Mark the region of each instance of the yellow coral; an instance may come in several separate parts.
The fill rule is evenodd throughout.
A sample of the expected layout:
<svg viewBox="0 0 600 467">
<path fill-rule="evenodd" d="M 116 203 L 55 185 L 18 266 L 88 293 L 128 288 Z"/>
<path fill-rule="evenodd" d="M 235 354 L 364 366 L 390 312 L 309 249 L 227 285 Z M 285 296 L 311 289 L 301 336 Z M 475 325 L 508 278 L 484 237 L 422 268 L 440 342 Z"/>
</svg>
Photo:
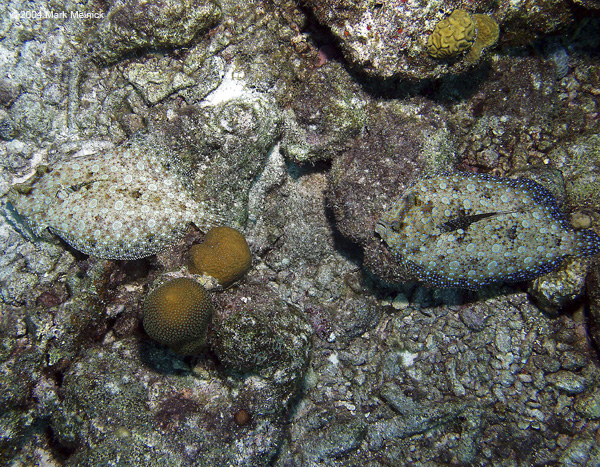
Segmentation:
<svg viewBox="0 0 600 467">
<path fill-rule="evenodd" d="M 438 23 L 432 33 L 428 38 L 427 48 L 430 55 L 435 58 L 450 58 L 456 56 L 472 47 L 476 37 L 476 26 L 468 12 L 461 9 L 456 9 L 449 16 Z"/>
<path fill-rule="evenodd" d="M 193 245 L 190 251 L 188 266 L 189 270 L 192 274 L 204 274 L 214 277 L 223 287 L 227 287 L 244 276 L 251 266 L 251 252 L 243 235 L 235 229 L 227 227 L 218 227 L 210 230 L 206 235 L 203 244 Z"/>
<path fill-rule="evenodd" d="M 476 40 L 472 47 L 466 55 L 465 60 L 470 63 L 474 63 L 478 61 L 484 49 L 494 45 L 498 41 L 499 37 L 500 29 L 498 24 L 491 16 L 483 14 L 473 14 L 472 19 L 475 24 L 477 32 Z"/>
<path fill-rule="evenodd" d="M 212 315 L 213 307 L 209 294 L 200 284 L 193 280 L 186 278 L 178 278 L 165 283 L 150 293 L 143 304 L 143 325 L 146 332 L 151 338 L 170 347 L 175 351 L 183 355 L 195 355 L 205 346 L 207 328 Z"/>
<path fill-rule="evenodd" d="M 478 61 L 484 49 L 495 44 L 499 37 L 499 26 L 491 16 L 483 14 L 476 14 L 470 15 L 466 10 L 456 9 L 449 16 L 438 23 L 432 33 L 428 38 L 427 47 L 429 55 L 433 57 L 442 59 L 455 57 L 468 50 L 465 59 L 466 63 L 474 63 Z"/>
</svg>

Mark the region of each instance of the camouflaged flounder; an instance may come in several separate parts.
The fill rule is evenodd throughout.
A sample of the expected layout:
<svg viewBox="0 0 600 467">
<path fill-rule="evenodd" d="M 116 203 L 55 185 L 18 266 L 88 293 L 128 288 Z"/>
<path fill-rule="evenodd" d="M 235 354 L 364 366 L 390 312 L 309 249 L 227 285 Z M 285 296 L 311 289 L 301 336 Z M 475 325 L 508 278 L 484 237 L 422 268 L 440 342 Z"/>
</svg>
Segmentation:
<svg viewBox="0 0 600 467">
<path fill-rule="evenodd" d="M 151 150 L 134 144 L 128 144 L 96 155 L 80 157 L 48 167 L 38 168 L 34 177 L 24 184 L 13 187 L 9 196 L 10 202 L 38 236 L 47 228 L 78 250 L 92 256 L 105 259 L 134 259 L 149 256 L 167 248 L 183 236 L 191 221 L 205 231 L 218 224 L 218 218 L 205 204 L 196 202 L 178 178 L 166 169 L 162 159 L 147 153 Z"/>
<path fill-rule="evenodd" d="M 375 229 L 409 275 L 408 280 L 415 280 L 434 287 L 462 287 L 474 289 L 493 282 L 530 280 L 554 269 L 568 256 L 586 256 L 600 253 L 600 237 L 591 230 L 574 231 L 559 210 L 553 197 L 545 188 L 530 180 L 522 178 L 517 180 L 467 173 L 434 175 L 423 179 L 409 189 L 385 211 Z"/>
</svg>

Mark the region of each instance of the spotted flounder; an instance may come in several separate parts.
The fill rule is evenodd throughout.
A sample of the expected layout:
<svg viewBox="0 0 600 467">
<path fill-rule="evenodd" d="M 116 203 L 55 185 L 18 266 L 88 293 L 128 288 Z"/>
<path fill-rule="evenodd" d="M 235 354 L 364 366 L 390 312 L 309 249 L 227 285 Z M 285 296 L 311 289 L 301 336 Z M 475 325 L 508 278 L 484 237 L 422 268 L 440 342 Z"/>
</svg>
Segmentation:
<svg viewBox="0 0 600 467">
<path fill-rule="evenodd" d="M 218 217 L 202 203 L 196 202 L 179 179 L 165 167 L 163 159 L 149 154 L 149 149 L 133 144 L 128 144 L 96 155 L 80 157 L 48 167 L 38 168 L 35 175 L 24 184 L 14 187 L 9 197 L 10 203 L 27 222 L 33 233 L 39 236 L 46 228 L 62 238 L 74 248 L 91 256 L 106 259 L 135 259 L 152 255 L 170 246 L 184 235 L 189 223 L 194 222 L 203 232 L 218 224 Z"/>
<path fill-rule="evenodd" d="M 409 275 L 408 279 L 415 280 L 434 287 L 461 287 L 473 289 L 495 282 L 511 282 L 529 280 L 544 274 L 557 267 L 567 256 L 586 256 L 600 253 L 600 237 L 591 230 L 574 231 L 560 211 L 552 195 L 540 185 L 528 179 L 509 179 L 469 173 L 431 175 L 418 181 L 387 209 L 375 229 Z"/>
</svg>

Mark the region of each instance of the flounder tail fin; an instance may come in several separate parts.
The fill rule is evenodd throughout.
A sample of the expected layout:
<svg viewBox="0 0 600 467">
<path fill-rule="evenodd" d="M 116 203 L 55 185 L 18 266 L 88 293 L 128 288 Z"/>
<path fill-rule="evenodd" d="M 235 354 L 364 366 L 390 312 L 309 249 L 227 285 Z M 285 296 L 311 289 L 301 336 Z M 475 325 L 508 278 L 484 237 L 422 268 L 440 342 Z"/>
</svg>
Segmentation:
<svg viewBox="0 0 600 467">
<path fill-rule="evenodd" d="M 208 203 L 203 202 L 199 202 L 200 209 L 198 211 L 196 217 L 191 220 L 204 234 L 213 228 L 229 224 L 228 220 L 223 211 L 213 206 L 209 206 Z"/>
</svg>

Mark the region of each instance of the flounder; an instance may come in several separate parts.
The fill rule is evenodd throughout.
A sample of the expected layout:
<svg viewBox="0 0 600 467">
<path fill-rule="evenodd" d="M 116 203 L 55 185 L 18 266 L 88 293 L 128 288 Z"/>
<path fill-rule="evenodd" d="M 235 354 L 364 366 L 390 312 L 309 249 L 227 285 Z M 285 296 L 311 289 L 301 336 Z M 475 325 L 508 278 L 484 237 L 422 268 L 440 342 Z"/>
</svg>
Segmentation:
<svg viewBox="0 0 600 467">
<path fill-rule="evenodd" d="M 419 180 L 385 211 L 375 229 L 409 275 L 408 280 L 415 280 L 432 287 L 459 287 L 474 289 L 494 282 L 513 282 L 533 279 L 558 267 L 566 257 L 595 255 L 600 252 L 600 237 L 592 230 L 575 231 L 560 211 L 554 198 L 544 187 L 526 178 L 513 179 L 466 173 L 432 175 Z"/>
<path fill-rule="evenodd" d="M 206 231 L 219 224 L 219 217 L 203 203 L 195 201 L 179 177 L 165 167 L 163 158 L 151 154 L 151 148 L 136 144 L 127 144 L 95 155 L 80 157 L 48 167 L 40 167 L 32 178 L 24 184 L 13 187 L 8 199 L 20 216 L 24 218 L 35 235 L 40 235 L 45 228 L 62 238 L 74 248 L 91 256 L 106 259 L 135 259 L 152 255 L 170 246 L 183 236 L 190 222 L 195 223 L 201 230 Z"/>
</svg>

